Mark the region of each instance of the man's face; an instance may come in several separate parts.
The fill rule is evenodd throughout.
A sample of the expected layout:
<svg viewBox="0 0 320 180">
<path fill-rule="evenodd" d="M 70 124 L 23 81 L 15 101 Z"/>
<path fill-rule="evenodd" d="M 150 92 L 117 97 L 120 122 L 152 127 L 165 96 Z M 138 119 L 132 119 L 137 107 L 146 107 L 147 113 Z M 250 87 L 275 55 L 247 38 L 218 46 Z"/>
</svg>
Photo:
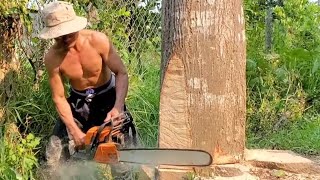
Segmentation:
<svg viewBox="0 0 320 180">
<path fill-rule="evenodd" d="M 68 45 L 76 40 L 78 33 L 79 32 L 76 32 L 72 33 L 65 35 L 55 38 L 56 41 L 64 44 Z"/>
</svg>

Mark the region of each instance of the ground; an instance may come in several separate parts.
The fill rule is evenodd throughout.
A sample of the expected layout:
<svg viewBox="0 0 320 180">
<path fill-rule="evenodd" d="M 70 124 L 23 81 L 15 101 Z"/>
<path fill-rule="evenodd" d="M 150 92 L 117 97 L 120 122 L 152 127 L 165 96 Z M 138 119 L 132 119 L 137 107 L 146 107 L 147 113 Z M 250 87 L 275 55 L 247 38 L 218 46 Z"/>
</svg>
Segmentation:
<svg viewBox="0 0 320 180">
<path fill-rule="evenodd" d="M 318 175 L 301 174 L 297 174 L 288 172 L 281 170 L 273 170 L 262 168 L 252 168 L 251 170 L 251 174 L 257 177 L 258 177 L 259 180 L 318 180 L 318 179 L 320 180 L 320 176 Z"/>
<path fill-rule="evenodd" d="M 267 150 L 260 149 L 256 150 L 246 150 L 244 162 L 236 164 L 215 165 L 208 168 L 208 167 L 201 169 L 193 169 L 194 172 L 183 173 L 184 169 L 174 168 L 163 168 L 159 170 L 158 169 L 161 179 L 173 179 L 196 180 L 320 180 L 320 156 L 309 156 L 307 157 L 296 154 L 290 151 Z"/>
<path fill-rule="evenodd" d="M 230 173 L 231 172 L 236 172 L 233 170 L 226 170 L 229 171 L 229 172 L 225 172 L 221 174 L 216 173 L 211 175 L 212 176 L 196 176 L 192 178 L 185 178 L 188 180 L 194 179 L 195 180 L 320 180 L 320 175 L 314 175 L 302 173 L 292 173 L 287 171 L 274 169 L 262 168 L 252 166 L 248 165 L 231 165 L 229 166 L 234 166 L 240 169 L 241 169 L 241 174 L 237 174 L 237 175 Z"/>
</svg>

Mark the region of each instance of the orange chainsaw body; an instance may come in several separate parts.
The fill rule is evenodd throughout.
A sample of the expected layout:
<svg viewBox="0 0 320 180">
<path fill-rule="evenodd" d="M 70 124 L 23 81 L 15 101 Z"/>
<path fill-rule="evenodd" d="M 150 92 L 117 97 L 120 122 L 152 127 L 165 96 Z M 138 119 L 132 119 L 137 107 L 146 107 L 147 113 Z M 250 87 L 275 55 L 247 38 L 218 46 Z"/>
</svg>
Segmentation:
<svg viewBox="0 0 320 180">
<path fill-rule="evenodd" d="M 100 126 L 96 126 L 89 129 L 86 134 L 85 141 L 85 145 L 90 148 L 94 145 L 93 151 L 95 151 L 93 156 L 93 160 L 100 163 L 108 163 L 106 164 L 113 163 L 117 163 L 119 154 L 117 147 L 117 143 L 112 142 L 111 138 L 111 134 L 112 130 L 110 126 L 107 126 L 103 128 L 99 133 L 99 130 Z"/>
<path fill-rule="evenodd" d="M 111 142 L 107 142 L 109 143 L 103 143 L 98 146 L 96 152 L 94 156 L 94 160 L 97 162 L 101 163 L 105 163 L 109 164 L 116 163 L 118 162 L 118 158 L 119 154 L 115 143 Z"/>
<path fill-rule="evenodd" d="M 91 128 L 87 131 L 85 139 L 85 145 L 91 145 L 91 144 L 93 140 L 97 135 L 99 128 L 99 126 L 95 126 Z M 100 133 L 98 138 L 99 138 L 98 142 L 101 143 L 101 142 L 105 142 L 105 139 L 109 136 L 111 132 L 111 128 L 110 127 L 106 127 L 100 132 L 102 133 Z"/>
</svg>

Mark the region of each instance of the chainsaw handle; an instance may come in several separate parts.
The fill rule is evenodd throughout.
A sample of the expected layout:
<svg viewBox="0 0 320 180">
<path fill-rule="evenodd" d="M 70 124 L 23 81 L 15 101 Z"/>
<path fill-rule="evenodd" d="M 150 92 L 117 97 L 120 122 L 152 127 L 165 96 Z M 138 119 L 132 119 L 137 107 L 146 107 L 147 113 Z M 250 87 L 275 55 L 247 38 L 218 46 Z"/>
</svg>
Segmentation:
<svg viewBox="0 0 320 180">
<path fill-rule="evenodd" d="M 116 118 L 117 118 L 122 115 L 118 115 L 120 116 L 112 118 L 111 119 L 106 122 L 105 122 L 101 125 L 100 126 L 94 139 L 92 140 L 91 145 L 92 148 L 96 146 L 99 142 L 98 143 L 100 135 L 104 128 L 111 123 L 110 128 L 111 126 L 111 131 L 109 135 L 108 136 L 110 141 L 110 137 L 112 136 L 112 131 L 114 127 L 113 120 Z M 120 128 L 118 127 L 122 125 L 118 125 L 116 126 L 115 127 L 116 128 Z M 126 112 L 122 113 L 126 115 L 127 114 Z"/>
</svg>

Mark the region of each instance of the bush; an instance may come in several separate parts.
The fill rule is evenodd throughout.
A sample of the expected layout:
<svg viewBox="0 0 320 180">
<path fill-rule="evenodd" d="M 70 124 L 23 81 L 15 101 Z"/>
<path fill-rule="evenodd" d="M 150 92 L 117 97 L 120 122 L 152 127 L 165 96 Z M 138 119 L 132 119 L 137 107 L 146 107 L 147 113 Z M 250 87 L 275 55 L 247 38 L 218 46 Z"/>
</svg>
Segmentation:
<svg viewBox="0 0 320 180">
<path fill-rule="evenodd" d="M 8 179 L 13 180 L 18 179 L 33 179 L 35 176 L 34 172 L 38 165 L 38 161 L 36 156 L 39 148 L 40 139 L 32 134 L 28 134 L 26 137 L 22 137 L 18 130 L 14 124 L 6 125 L 6 128 L 1 128 L 2 132 L 1 131 L 0 146 L 0 172 L 1 176 L 0 179 Z"/>
</svg>

